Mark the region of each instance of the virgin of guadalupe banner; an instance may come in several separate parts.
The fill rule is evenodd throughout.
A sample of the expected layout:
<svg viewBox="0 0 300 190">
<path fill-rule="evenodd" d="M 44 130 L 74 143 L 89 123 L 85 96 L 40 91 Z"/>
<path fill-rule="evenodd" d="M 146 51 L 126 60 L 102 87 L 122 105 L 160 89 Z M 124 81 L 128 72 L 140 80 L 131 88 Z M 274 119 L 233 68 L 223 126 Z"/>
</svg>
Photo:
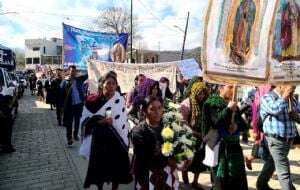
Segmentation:
<svg viewBox="0 0 300 190">
<path fill-rule="evenodd" d="M 127 44 L 128 34 L 123 33 L 119 34 L 94 32 L 81 29 L 70 26 L 63 23 L 63 32 L 64 54 L 64 68 L 67 68 L 71 65 L 75 65 L 79 70 L 83 71 L 87 71 L 87 61 L 90 59 L 94 59 L 104 61 L 111 61 L 124 62 L 126 57 L 126 51 Z"/>
<path fill-rule="evenodd" d="M 90 60 L 88 63 L 88 67 L 89 87 L 91 92 L 96 92 L 98 85 L 98 80 L 109 71 L 115 71 L 117 74 L 117 78 L 119 85 L 121 88 L 122 92 L 129 92 L 134 86 L 134 80 L 137 75 L 143 74 L 147 77 L 158 81 L 161 77 L 165 77 L 169 79 L 170 83 L 170 90 L 175 93 L 176 89 L 176 76 L 177 62 L 162 63 L 148 64 L 136 64 L 118 63 L 112 62 L 114 63 L 105 62 L 94 60 Z"/>
<path fill-rule="evenodd" d="M 276 1 L 248 0 L 210 0 L 206 18 L 203 51 L 203 58 L 204 79 L 214 82 L 223 83 L 255 84 L 267 82 L 269 73 L 268 58 L 268 43 L 267 41 L 272 20 L 272 14 L 276 5 Z"/>
<path fill-rule="evenodd" d="M 269 58 L 271 65 L 271 72 L 270 81 L 276 82 L 280 81 L 295 82 L 300 82 L 300 0 L 276 0 L 276 6 L 274 10 L 274 16 L 269 39 L 270 46 L 269 53 Z"/>
</svg>

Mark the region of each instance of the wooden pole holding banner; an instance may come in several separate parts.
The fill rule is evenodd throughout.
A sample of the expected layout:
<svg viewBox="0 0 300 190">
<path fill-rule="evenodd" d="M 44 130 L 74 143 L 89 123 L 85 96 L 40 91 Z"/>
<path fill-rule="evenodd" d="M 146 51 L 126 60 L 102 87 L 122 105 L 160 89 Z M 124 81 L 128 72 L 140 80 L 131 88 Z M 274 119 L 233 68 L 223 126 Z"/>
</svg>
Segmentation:
<svg viewBox="0 0 300 190">
<path fill-rule="evenodd" d="M 237 101 L 237 87 L 236 83 L 233 87 L 233 92 L 232 101 Z"/>
<path fill-rule="evenodd" d="M 182 61 L 184 58 L 184 54 L 185 46 L 186 36 L 188 27 L 189 19 L 190 12 L 188 12 L 186 24 L 184 33 L 183 46 L 182 45 L 181 59 Z"/>
<path fill-rule="evenodd" d="M 293 108 L 292 101 L 292 97 L 290 97 L 288 103 L 288 112 L 290 113 L 294 111 Z"/>
<path fill-rule="evenodd" d="M 132 46 L 133 42 L 133 35 L 132 37 L 133 33 L 133 0 L 131 0 L 131 8 L 130 23 L 130 29 L 131 27 L 130 32 L 130 63 L 134 62 L 133 61 L 132 56 L 133 58 L 133 50 Z"/>
<path fill-rule="evenodd" d="M 231 127 L 229 127 L 233 129 L 229 129 L 232 134 L 236 131 L 236 127 L 237 127 L 234 120 L 236 113 L 237 112 L 233 112 L 232 114 L 231 123 Z M 232 101 L 235 102 L 237 101 L 237 85 L 234 85 L 233 88 L 233 92 Z"/>
</svg>

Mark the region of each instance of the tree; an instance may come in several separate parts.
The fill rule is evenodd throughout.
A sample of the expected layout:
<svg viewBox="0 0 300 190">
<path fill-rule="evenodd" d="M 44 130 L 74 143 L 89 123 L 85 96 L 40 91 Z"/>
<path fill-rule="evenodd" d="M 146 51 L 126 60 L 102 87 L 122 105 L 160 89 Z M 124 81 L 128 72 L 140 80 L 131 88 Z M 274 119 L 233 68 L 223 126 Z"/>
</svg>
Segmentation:
<svg viewBox="0 0 300 190">
<path fill-rule="evenodd" d="M 128 33 L 129 37 L 129 44 L 130 42 L 130 33 L 131 29 L 130 24 L 130 11 L 124 8 L 118 7 L 111 7 L 103 11 L 100 15 L 95 21 L 96 26 L 100 31 L 116 33 L 117 34 L 124 33 Z M 133 38 L 136 39 L 141 37 L 137 34 L 137 18 L 135 15 L 133 18 Z"/>
<path fill-rule="evenodd" d="M 17 67 L 25 67 L 25 55 L 23 50 L 17 48 L 15 49 L 14 50 L 14 51 L 16 55 L 16 63 Z"/>
</svg>

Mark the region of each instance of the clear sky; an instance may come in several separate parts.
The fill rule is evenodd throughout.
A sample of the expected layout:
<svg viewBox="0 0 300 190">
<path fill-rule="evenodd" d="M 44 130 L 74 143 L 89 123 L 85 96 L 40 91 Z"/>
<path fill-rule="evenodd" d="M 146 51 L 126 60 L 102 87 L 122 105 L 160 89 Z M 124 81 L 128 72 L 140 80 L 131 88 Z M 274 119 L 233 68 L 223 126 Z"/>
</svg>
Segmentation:
<svg viewBox="0 0 300 190">
<path fill-rule="evenodd" d="M 94 27 L 93 20 L 96 19 L 100 12 L 111 6 L 130 8 L 130 0 L 21 0 L 0 0 L 0 37 L 0 43 L 11 48 L 24 48 L 24 39 L 39 38 L 45 38 L 58 37 L 62 38 L 62 22 L 81 28 L 92 30 Z M 133 0 L 134 8 L 134 13 L 138 18 L 138 34 L 143 38 L 135 43 L 136 48 L 142 47 L 147 49 L 158 50 L 159 46 L 161 50 L 180 50 L 182 45 L 184 28 L 188 11 L 190 11 L 190 20 L 187 35 L 186 48 L 190 49 L 196 47 L 201 46 L 202 40 L 204 18 L 209 0 Z M 3 12 L 16 12 L 8 14 L 2 15 Z M 174 26 L 175 25 L 181 28 L 181 30 Z"/>
</svg>

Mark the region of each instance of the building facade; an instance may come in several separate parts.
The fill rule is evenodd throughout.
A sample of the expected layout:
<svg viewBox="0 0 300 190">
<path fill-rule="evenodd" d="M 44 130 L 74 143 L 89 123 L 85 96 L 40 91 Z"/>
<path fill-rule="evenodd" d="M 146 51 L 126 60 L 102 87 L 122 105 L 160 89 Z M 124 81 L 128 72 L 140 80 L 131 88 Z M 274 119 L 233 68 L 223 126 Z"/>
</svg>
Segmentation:
<svg viewBox="0 0 300 190">
<path fill-rule="evenodd" d="M 53 66 L 58 67 L 62 66 L 63 43 L 63 40 L 58 38 L 51 38 L 50 40 L 43 38 L 45 39 L 29 39 L 25 40 L 25 61 L 26 69 L 35 69 L 37 65 L 48 65 L 51 67 Z"/>
<path fill-rule="evenodd" d="M 159 61 L 159 55 L 156 51 L 146 50 L 141 50 L 133 49 L 132 58 L 132 63 L 158 63 Z M 127 61 L 129 64 L 130 60 L 130 52 L 127 52 Z"/>
<path fill-rule="evenodd" d="M 0 44 L 0 67 L 5 68 L 11 71 L 14 70 L 15 70 L 16 66 L 16 56 L 15 52 L 11 49 Z"/>
</svg>

